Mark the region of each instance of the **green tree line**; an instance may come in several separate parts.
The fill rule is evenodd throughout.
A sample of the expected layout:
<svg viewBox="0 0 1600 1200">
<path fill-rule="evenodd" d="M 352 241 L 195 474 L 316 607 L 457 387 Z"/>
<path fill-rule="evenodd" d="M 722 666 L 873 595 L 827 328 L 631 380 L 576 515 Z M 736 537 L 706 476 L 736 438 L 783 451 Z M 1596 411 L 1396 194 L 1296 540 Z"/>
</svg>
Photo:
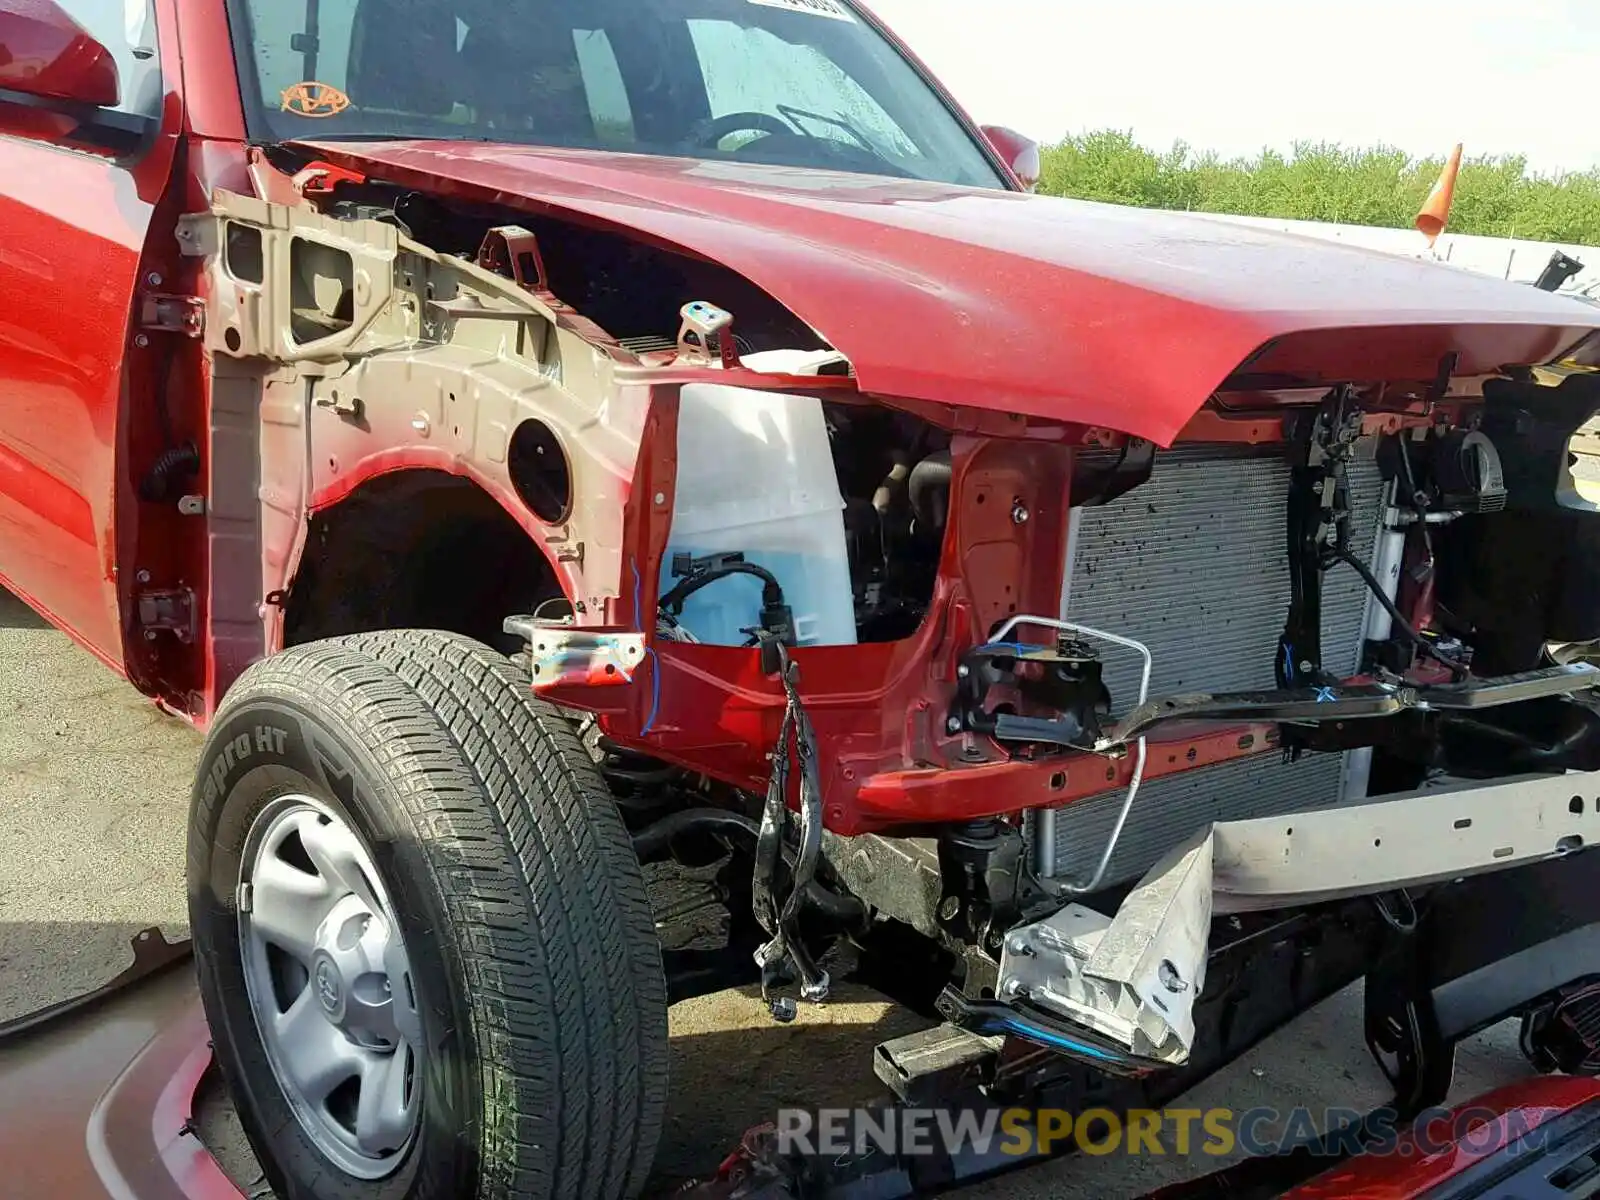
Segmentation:
<svg viewBox="0 0 1600 1200">
<path fill-rule="evenodd" d="M 1409 227 L 1443 168 L 1444 158 L 1418 160 L 1389 147 L 1355 148 L 1326 143 L 1300 142 L 1287 155 L 1269 149 L 1254 157 L 1227 159 L 1178 143 L 1161 153 L 1139 145 L 1125 132 L 1106 130 L 1071 137 L 1043 151 L 1042 193 L 1148 207 L 1402 228 Z M 1600 246 L 1600 168 L 1552 177 L 1530 172 L 1523 156 L 1469 158 L 1463 166 L 1449 228 L 1451 232 Z"/>
</svg>

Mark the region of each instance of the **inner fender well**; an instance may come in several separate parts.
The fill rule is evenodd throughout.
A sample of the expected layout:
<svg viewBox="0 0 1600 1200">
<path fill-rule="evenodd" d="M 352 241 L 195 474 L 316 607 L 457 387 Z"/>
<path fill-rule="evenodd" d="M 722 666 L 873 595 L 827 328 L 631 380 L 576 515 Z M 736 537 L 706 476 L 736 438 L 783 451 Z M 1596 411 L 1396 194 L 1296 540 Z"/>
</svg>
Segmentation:
<svg viewBox="0 0 1600 1200">
<path fill-rule="evenodd" d="M 545 554 L 495 498 L 469 480 L 439 471 L 417 469 L 388 473 L 364 483 L 341 502 L 312 514 L 303 555 L 285 600 L 284 646 L 347 634 L 397 628 L 424 628 L 455 632 L 509 652 L 520 648 L 520 640 L 504 634 L 500 624 L 508 614 L 532 612 L 546 602 L 563 598 L 563 589 Z"/>
</svg>

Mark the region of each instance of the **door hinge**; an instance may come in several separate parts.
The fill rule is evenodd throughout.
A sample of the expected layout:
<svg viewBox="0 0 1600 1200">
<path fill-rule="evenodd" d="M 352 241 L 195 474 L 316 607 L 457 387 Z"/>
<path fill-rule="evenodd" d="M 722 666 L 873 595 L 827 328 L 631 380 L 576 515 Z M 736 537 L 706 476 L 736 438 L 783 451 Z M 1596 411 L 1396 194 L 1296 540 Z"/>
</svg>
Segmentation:
<svg viewBox="0 0 1600 1200">
<path fill-rule="evenodd" d="M 205 329 L 205 303 L 200 297 L 148 292 L 144 292 L 140 297 L 139 327 L 144 330 L 179 334 L 193 338 L 203 337 Z"/>
<path fill-rule="evenodd" d="M 136 593 L 137 618 L 147 640 L 154 640 L 161 631 L 171 632 L 181 643 L 193 642 L 195 617 L 194 594 L 190 588 L 154 589 Z"/>
</svg>

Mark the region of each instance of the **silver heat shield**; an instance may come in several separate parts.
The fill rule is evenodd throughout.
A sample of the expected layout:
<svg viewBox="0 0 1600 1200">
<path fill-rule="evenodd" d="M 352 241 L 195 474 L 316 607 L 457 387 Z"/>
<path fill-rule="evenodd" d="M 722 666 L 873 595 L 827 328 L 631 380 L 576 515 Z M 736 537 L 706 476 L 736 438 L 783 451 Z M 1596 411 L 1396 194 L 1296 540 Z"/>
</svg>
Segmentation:
<svg viewBox="0 0 1600 1200">
<path fill-rule="evenodd" d="M 1290 600 L 1285 527 L 1290 471 L 1282 447 L 1191 446 L 1157 454 L 1151 481 L 1106 506 L 1080 509 L 1064 604 L 1064 618 L 1144 642 L 1154 654 L 1151 696 L 1274 687 L 1273 659 Z M 1307 754 L 1294 764 L 1272 753 L 1147 781 L 1138 796 L 1105 879 L 1108 885 L 1140 876 L 1169 848 L 1214 821 L 1236 821 L 1339 804 L 1344 755 Z M 1328 669 L 1351 673 L 1357 668 L 1369 593 L 1353 570 L 1339 566 L 1323 577 L 1323 658 Z M 1092 873 L 1124 798 L 1117 790 L 1057 810 L 1055 872 L 1073 878 Z M 1366 560 L 1375 548 L 1383 485 L 1369 445 L 1363 444 L 1349 472 L 1352 508 L 1351 546 Z M 1100 647 L 1115 715 L 1127 710 L 1137 695 L 1139 656 L 1113 646 Z"/>
</svg>

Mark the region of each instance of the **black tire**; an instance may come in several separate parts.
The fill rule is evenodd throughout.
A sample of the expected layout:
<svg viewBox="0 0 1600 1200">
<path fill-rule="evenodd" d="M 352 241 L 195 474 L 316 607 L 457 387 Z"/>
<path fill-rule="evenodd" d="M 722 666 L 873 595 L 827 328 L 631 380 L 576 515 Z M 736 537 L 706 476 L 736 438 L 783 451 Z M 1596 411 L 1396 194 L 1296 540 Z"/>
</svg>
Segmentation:
<svg viewBox="0 0 1600 1200">
<path fill-rule="evenodd" d="M 229 692 L 206 742 L 193 795 L 188 850 L 189 899 L 201 992 L 221 1069 L 268 1181 L 281 1200 L 462 1200 L 503 1196 L 583 1200 L 637 1195 L 646 1181 L 662 1128 L 667 1086 L 666 991 L 658 942 L 638 860 L 610 795 L 565 717 L 533 698 L 523 671 L 482 645 L 445 633 L 404 631 L 347 637 L 291 649 L 250 668 Z M 406 942 L 426 1042 L 419 1128 L 401 1164 L 385 1179 L 364 1182 L 336 1168 L 307 1136 L 271 1071 L 244 984 L 237 896 L 247 831 L 263 807 L 292 792 L 311 796 L 347 820 L 378 868 Z"/>
</svg>

